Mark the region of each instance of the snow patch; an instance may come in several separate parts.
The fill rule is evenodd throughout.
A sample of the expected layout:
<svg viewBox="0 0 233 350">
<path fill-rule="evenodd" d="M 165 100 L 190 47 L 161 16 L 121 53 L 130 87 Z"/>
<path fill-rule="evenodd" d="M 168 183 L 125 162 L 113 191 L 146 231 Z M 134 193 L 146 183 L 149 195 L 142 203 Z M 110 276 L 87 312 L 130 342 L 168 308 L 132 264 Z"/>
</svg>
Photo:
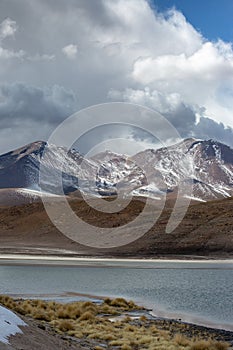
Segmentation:
<svg viewBox="0 0 233 350">
<path fill-rule="evenodd" d="M 21 189 L 17 189 L 17 192 L 21 194 L 23 194 L 29 197 L 61 197 L 60 195 L 52 194 L 54 193 L 44 192 L 39 190 L 35 190 L 26 188 L 19 188 Z"/>
<path fill-rule="evenodd" d="M 146 196 L 152 198 L 156 200 L 161 200 L 161 197 L 164 196 L 164 193 L 161 191 L 159 189 L 156 185 L 156 184 L 152 182 L 151 184 L 145 186 L 141 186 L 141 187 L 132 191 L 131 194 L 134 196 Z M 160 195 L 160 197 L 157 196 Z"/>
<path fill-rule="evenodd" d="M 185 195 L 182 197 L 189 199 L 202 202 L 206 202 L 206 201 L 200 198 L 192 196 Z"/>
<path fill-rule="evenodd" d="M 11 311 L 1 306 L 0 307 L 0 342 L 4 343 L 5 344 L 9 344 L 8 337 L 17 333 L 22 333 L 22 330 L 18 327 L 21 326 L 26 326 L 27 324 L 20 318 Z"/>
</svg>

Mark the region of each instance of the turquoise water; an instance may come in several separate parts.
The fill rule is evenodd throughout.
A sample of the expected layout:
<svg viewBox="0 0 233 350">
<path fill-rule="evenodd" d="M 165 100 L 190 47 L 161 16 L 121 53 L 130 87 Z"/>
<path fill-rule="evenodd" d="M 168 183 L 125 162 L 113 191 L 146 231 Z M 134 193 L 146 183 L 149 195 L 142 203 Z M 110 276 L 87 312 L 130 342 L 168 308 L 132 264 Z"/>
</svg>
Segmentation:
<svg viewBox="0 0 233 350">
<path fill-rule="evenodd" d="M 233 329 L 233 263 L 193 262 L 115 262 L 111 261 L 99 262 L 91 262 L 83 261 L 78 262 L 78 266 L 69 266 L 57 265 L 45 266 L 41 265 L 9 266 L 0 266 L 0 293 L 25 295 L 26 294 L 36 295 L 41 294 L 61 294 L 67 292 L 85 293 L 98 296 L 121 296 L 135 301 L 153 309 L 153 314 L 177 318 L 188 321 L 216 326 L 227 329 Z"/>
</svg>

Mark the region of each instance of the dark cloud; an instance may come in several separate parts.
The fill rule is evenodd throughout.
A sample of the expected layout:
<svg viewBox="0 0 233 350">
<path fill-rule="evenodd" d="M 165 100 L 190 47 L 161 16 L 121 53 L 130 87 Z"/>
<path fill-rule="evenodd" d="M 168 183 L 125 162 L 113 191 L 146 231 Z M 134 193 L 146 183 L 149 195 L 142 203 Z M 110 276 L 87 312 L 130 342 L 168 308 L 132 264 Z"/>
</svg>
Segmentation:
<svg viewBox="0 0 233 350">
<path fill-rule="evenodd" d="M 30 120 L 40 122 L 45 122 L 56 125 L 66 117 L 75 112 L 77 108 L 77 101 L 73 92 L 56 85 L 50 88 L 47 87 L 43 88 L 32 86 L 22 83 L 15 83 L 9 84 L 0 85 L 0 121 L 6 125 L 10 126 L 16 122 Z"/>
<path fill-rule="evenodd" d="M 60 122 L 77 110 L 77 101 L 73 92 L 65 89 L 63 87 L 55 85 L 51 87 L 40 88 L 22 83 L 14 83 L 10 84 L 0 85 L 0 121 L 1 125 L 0 132 L 0 154 L 34 141 L 39 140 L 47 140 L 51 133 Z"/>
<path fill-rule="evenodd" d="M 168 113 L 163 113 L 167 118 L 176 128 L 180 134 L 183 138 L 194 137 L 200 139 L 212 139 L 217 140 L 226 144 L 233 148 L 233 129 L 224 125 L 223 123 L 219 123 L 207 117 L 203 116 L 205 113 L 205 109 L 199 109 L 198 112 L 202 112 L 204 114 L 197 120 L 196 116 L 196 112 L 193 106 L 189 106 L 184 104 L 185 103 L 180 103 L 176 108 L 172 110 Z"/>
<path fill-rule="evenodd" d="M 197 137 L 203 139 L 214 139 L 229 145 L 231 147 L 233 147 L 233 129 L 229 127 L 225 127 L 222 123 L 218 123 L 209 118 L 206 118 L 202 117 L 197 125 L 193 126 L 193 134 Z"/>
<path fill-rule="evenodd" d="M 68 0 L 0 0 L 0 24 L 6 17 L 15 22 L 17 30 L 14 35 L 8 36 L 0 43 L 0 54 L 3 49 L 0 59 L 0 152 L 37 139 L 46 139 L 51 131 L 65 118 L 80 108 L 111 101 L 111 91 L 121 92 L 127 89 L 128 97 L 119 93 L 116 100 L 136 103 L 159 110 L 175 127 L 182 137 L 194 136 L 200 138 L 215 138 L 232 145 L 232 130 L 207 118 L 200 118 L 200 122 L 196 124 L 196 113 L 203 116 L 207 114 L 232 126 L 232 80 L 229 80 L 229 91 L 224 91 L 224 96 L 220 95 L 221 88 L 232 75 L 233 54 L 230 45 L 208 42 L 188 23 L 183 15 L 177 11 L 172 11 L 167 17 L 152 11 L 147 0 Z M 110 138 L 118 135 L 145 142 L 152 143 L 152 139 L 142 131 L 123 128 L 119 128 L 112 134 L 111 126 L 102 133 L 97 131 L 83 139 L 83 149 L 86 150 L 96 142 L 101 142 L 105 137 Z M 72 45 L 78 49 L 72 60 L 64 54 L 64 48 Z M 209 65 L 209 59 L 215 63 Z M 22 80 L 26 83 L 15 83 Z M 200 112 L 202 105 L 204 113 Z"/>
<path fill-rule="evenodd" d="M 226 127 L 223 123 L 219 123 L 207 117 L 201 116 L 197 122 L 197 120 L 195 111 L 192 106 L 188 106 L 181 103 L 177 108 L 169 112 L 164 114 L 167 118 L 176 128 L 180 134 L 183 138 L 192 137 L 200 139 L 212 139 L 217 140 L 226 144 L 233 148 L 233 129 L 230 127 Z"/>
<path fill-rule="evenodd" d="M 194 125 L 196 121 L 195 111 L 191 108 L 193 107 L 188 106 L 181 102 L 180 104 L 173 109 L 166 113 L 165 111 L 164 115 L 172 124 L 178 131 L 182 137 L 186 137 L 189 136 L 192 131 Z"/>
</svg>

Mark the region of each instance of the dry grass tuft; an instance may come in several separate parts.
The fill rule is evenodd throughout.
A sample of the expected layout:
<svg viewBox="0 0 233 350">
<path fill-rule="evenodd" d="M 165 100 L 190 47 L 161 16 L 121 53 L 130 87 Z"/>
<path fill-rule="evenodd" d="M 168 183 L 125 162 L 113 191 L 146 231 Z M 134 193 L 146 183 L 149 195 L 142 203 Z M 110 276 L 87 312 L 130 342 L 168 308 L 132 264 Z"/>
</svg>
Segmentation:
<svg viewBox="0 0 233 350">
<path fill-rule="evenodd" d="M 89 311 L 84 312 L 81 316 L 80 315 L 79 321 L 82 321 L 93 320 L 95 317 L 93 313 Z"/>
<path fill-rule="evenodd" d="M 66 335 L 79 338 L 92 339 L 96 341 L 105 344 L 105 347 L 97 345 L 94 349 L 98 350 L 114 348 L 117 350 L 198 350 L 228 350 L 229 344 L 212 340 L 202 340 L 208 338 L 208 333 L 203 332 L 198 338 L 188 338 L 182 334 L 188 331 L 187 325 L 176 325 L 174 337 L 174 324 L 162 320 L 155 323 L 142 316 L 137 324 L 129 316 L 111 323 L 106 315 L 121 315 L 133 310 L 141 309 L 131 301 L 127 301 L 123 298 L 109 299 L 105 299 L 101 305 L 90 302 L 74 302 L 66 304 L 62 304 L 54 301 L 13 299 L 4 295 L 0 295 L 0 303 L 14 311 L 48 323 L 57 333 L 66 333 Z"/>
<path fill-rule="evenodd" d="M 174 342 L 181 346 L 186 347 L 189 345 L 190 345 L 190 340 L 188 338 L 181 334 L 176 334 L 174 338 L 173 337 Z"/>
<path fill-rule="evenodd" d="M 191 345 L 190 350 L 225 350 L 229 349 L 229 344 L 224 342 L 219 342 L 211 340 L 200 340 L 195 342 Z"/>
<path fill-rule="evenodd" d="M 38 320 L 50 321 L 50 319 L 47 313 L 41 310 L 38 310 L 34 312 L 33 310 L 31 317 L 32 315 L 33 317 L 34 318 Z"/>
<path fill-rule="evenodd" d="M 70 331 L 75 329 L 74 325 L 69 321 L 67 320 L 64 320 L 60 321 L 60 322 L 57 328 L 61 331 L 64 332 Z"/>
</svg>

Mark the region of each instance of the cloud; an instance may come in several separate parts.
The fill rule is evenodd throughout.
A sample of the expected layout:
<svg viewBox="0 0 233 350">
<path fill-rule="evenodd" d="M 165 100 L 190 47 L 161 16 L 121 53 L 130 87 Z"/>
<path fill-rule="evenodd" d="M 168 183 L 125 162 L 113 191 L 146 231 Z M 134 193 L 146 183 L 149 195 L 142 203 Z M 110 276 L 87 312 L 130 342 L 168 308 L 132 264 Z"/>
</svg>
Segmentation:
<svg viewBox="0 0 233 350">
<path fill-rule="evenodd" d="M 47 122 L 55 125 L 74 112 L 77 107 L 77 101 L 73 92 L 62 87 L 55 85 L 50 88 L 47 87 L 43 88 L 39 88 L 22 83 L 15 83 L 11 84 L 0 85 L 0 120 L 9 126 L 9 127 L 16 122 L 28 120 L 32 120 L 40 122 L 46 120 Z"/>
<path fill-rule="evenodd" d="M 219 79 L 228 79 L 230 74 L 231 80 L 233 76 L 233 52 L 230 44 L 226 44 L 219 40 L 216 44 L 209 42 L 203 44 L 200 49 L 189 56 L 184 53 L 176 55 L 172 54 L 168 55 L 160 55 L 154 58 L 153 57 L 141 58 L 135 62 L 132 74 L 135 79 L 141 83 L 146 84 L 156 83 L 158 81 L 167 81 L 176 83 L 177 80 L 181 80 L 185 84 L 187 80 L 189 81 L 196 80 L 209 83 L 209 82 L 214 83 Z"/>
<path fill-rule="evenodd" d="M 28 56 L 27 59 L 30 61 L 50 61 L 55 59 L 55 55 L 41 54 L 36 54 L 32 56 Z"/>
<path fill-rule="evenodd" d="M 197 105 L 189 105 L 182 100 L 182 96 L 177 93 L 162 93 L 156 90 L 150 90 L 148 87 L 142 90 L 127 89 L 123 91 L 111 90 L 109 93 L 109 97 L 113 100 L 120 100 L 141 105 L 145 105 L 161 113 L 177 130 L 182 137 L 193 137 L 203 139 L 216 139 L 233 147 L 233 129 L 206 117 L 205 118 L 206 112 L 205 108 L 201 108 Z M 141 141 L 148 144 L 154 142 L 147 137 L 136 133 L 136 138 L 140 138 Z"/>
<path fill-rule="evenodd" d="M 0 25 L 0 40 L 2 40 L 10 36 L 14 36 L 14 35 L 18 28 L 16 22 L 13 20 L 9 18 L 6 18 Z"/>
<path fill-rule="evenodd" d="M 5 38 L 14 36 L 18 28 L 16 22 L 9 18 L 7 18 L 1 22 L 0 27 L 0 59 L 4 59 L 5 60 L 15 58 L 22 58 L 25 56 L 25 52 L 22 50 L 16 51 L 7 49 L 2 47 L 2 42 Z"/>
<path fill-rule="evenodd" d="M 136 81 L 143 85 L 159 88 L 161 91 L 170 93 L 174 91 L 180 94 L 184 100 L 188 103 L 204 105 L 207 113 L 218 121 L 219 117 L 215 104 L 216 93 L 221 85 L 233 83 L 233 53 L 231 45 L 219 41 L 216 43 L 207 42 L 202 45 L 200 49 L 196 51 L 190 56 L 184 53 L 177 55 L 163 55 L 155 57 L 139 58 L 134 65 L 132 75 Z M 230 113 L 226 111 L 227 115 L 225 121 L 226 123 L 230 121 L 227 117 Z"/>
<path fill-rule="evenodd" d="M 54 55 L 42 54 L 37 53 L 33 55 L 28 54 L 28 53 L 21 49 L 17 50 L 18 51 L 10 49 L 9 49 L 2 47 L 2 42 L 8 37 L 14 37 L 14 36 L 18 29 L 18 26 L 16 22 L 10 18 L 7 18 L 1 22 L 0 27 L 0 59 L 4 60 L 15 59 L 25 60 L 32 61 L 36 61 L 51 60 L 55 58 L 55 56 Z"/>
<path fill-rule="evenodd" d="M 71 44 L 69 45 L 68 45 L 64 47 L 63 46 L 62 52 L 70 59 L 75 59 L 77 55 L 78 50 L 77 45 Z"/>
<path fill-rule="evenodd" d="M 204 139 L 211 138 L 227 144 L 233 148 L 233 129 L 229 127 L 225 127 L 223 123 L 217 123 L 211 119 L 209 118 L 201 118 L 199 122 L 195 125 L 194 130 L 194 134 L 198 135 L 200 138 Z"/>
<path fill-rule="evenodd" d="M 32 125 L 41 118 L 41 124 L 46 122 L 46 117 L 50 126 L 59 123 L 65 115 L 72 113 L 74 109 L 114 100 L 138 103 L 158 110 L 170 120 L 184 137 L 191 135 L 219 138 L 223 141 L 230 143 L 231 132 L 227 125 L 233 127 L 233 107 L 232 103 L 233 89 L 233 52 L 231 43 L 221 41 L 213 42 L 202 36 L 187 20 L 182 13 L 173 8 L 165 13 L 160 13 L 150 7 L 150 1 L 142 0 L 73 0 L 68 1 L 58 0 L 21 0 L 20 3 L 14 0 L 0 0 L 0 16 L 2 40 L 0 44 L 0 58 L 5 61 L 0 66 L 0 81 L 5 82 L 10 89 L 9 96 L 3 96 L 6 105 L 0 104 L 0 116 L 6 125 L 5 133 L 10 135 L 9 126 L 13 130 L 16 120 L 25 120 Z M 65 99 L 63 92 L 57 99 L 54 86 L 62 86 L 69 96 Z M 14 81 L 25 81 L 24 88 L 18 88 Z M 72 108 L 63 107 L 69 99 Z M 79 99 L 79 107 L 74 101 L 76 95 Z M 125 134 L 123 130 L 119 130 L 119 136 Z M 22 134 L 22 145 L 26 135 Z M 50 89 L 42 86 L 50 86 Z M 38 136 L 35 130 L 35 138 Z"/>
<path fill-rule="evenodd" d="M 0 118 L 1 122 L 0 139 L 0 153 L 2 153 L 19 146 L 39 139 L 46 140 L 57 125 L 67 117 L 76 111 L 77 107 L 77 99 L 72 91 L 56 85 L 49 87 L 40 88 L 22 83 L 15 83 L 11 84 L 0 84 Z M 14 141 L 12 145 L 12 140 Z"/>
<path fill-rule="evenodd" d="M 23 58 L 25 56 L 25 52 L 22 50 L 21 50 L 17 52 L 10 50 L 5 49 L 1 47 L 0 48 L 0 59 L 4 59 L 17 58 Z"/>
</svg>

